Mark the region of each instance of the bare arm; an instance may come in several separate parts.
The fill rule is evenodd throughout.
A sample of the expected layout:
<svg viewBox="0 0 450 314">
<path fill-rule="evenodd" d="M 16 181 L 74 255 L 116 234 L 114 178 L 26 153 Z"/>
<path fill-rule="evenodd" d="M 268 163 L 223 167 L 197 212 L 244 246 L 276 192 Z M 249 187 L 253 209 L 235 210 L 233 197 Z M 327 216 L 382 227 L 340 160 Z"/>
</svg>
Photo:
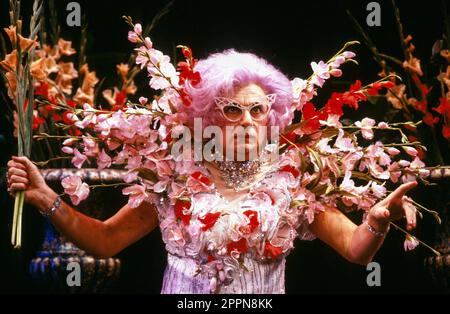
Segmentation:
<svg viewBox="0 0 450 314">
<path fill-rule="evenodd" d="M 138 208 L 130 208 L 127 204 L 123 207 L 112 217 L 105 221 L 101 221 L 87 216 L 75 210 L 62 201 L 60 208 L 51 215 L 51 220 L 54 225 L 60 232 L 66 236 L 80 248 L 98 257 L 109 257 L 114 255 L 152 231 L 157 226 L 157 215 L 153 204 L 143 202 Z M 9 169 L 8 172 L 12 194 L 19 190 L 25 190 L 25 200 L 30 203 L 42 211 L 47 211 L 51 208 L 53 203 L 57 196 L 55 192 L 46 185 L 38 169 L 25 157 L 14 157 L 8 164 Z"/>
<path fill-rule="evenodd" d="M 378 232 L 387 233 L 389 222 L 397 220 L 406 215 L 409 230 L 415 227 L 416 222 L 414 209 L 404 196 L 407 191 L 416 185 L 416 183 L 407 183 L 402 185 L 385 199 L 374 206 L 369 212 L 367 218 L 367 222 L 357 226 L 336 208 L 329 208 L 324 212 L 317 215 L 310 227 L 311 231 L 320 239 L 329 245 L 349 261 L 360 264 L 365 265 L 371 261 L 383 242 L 385 237 L 377 235 L 369 230 L 369 225 Z"/>
</svg>

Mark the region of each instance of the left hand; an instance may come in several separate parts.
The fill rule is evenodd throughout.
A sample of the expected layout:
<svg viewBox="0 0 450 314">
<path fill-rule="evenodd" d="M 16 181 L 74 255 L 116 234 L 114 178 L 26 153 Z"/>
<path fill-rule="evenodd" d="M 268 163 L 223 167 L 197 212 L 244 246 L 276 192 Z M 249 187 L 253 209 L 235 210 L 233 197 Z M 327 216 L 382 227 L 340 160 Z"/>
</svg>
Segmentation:
<svg viewBox="0 0 450 314">
<path fill-rule="evenodd" d="M 416 227 L 416 209 L 407 196 L 405 195 L 408 191 L 417 186 L 417 182 L 409 182 L 401 185 L 384 199 L 372 207 L 368 214 L 368 222 L 380 226 L 386 226 L 391 221 L 395 221 L 405 217 L 407 222 L 407 229 L 411 230 Z"/>
</svg>

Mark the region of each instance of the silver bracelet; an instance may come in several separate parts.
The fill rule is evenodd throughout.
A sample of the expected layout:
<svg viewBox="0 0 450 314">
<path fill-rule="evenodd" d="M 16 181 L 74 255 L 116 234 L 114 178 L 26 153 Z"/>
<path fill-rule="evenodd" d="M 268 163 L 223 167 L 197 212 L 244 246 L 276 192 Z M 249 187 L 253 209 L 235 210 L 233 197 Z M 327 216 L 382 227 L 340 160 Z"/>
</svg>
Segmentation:
<svg viewBox="0 0 450 314">
<path fill-rule="evenodd" d="M 51 208 L 47 211 L 43 211 L 39 210 L 39 211 L 44 217 L 48 217 L 54 214 L 55 211 L 60 208 L 61 202 L 61 197 L 58 195 L 53 203 Z"/>
<path fill-rule="evenodd" d="M 367 219 L 365 222 L 368 227 L 368 229 L 370 232 L 378 237 L 384 237 L 386 235 L 390 228 L 389 224 L 388 227 L 386 231 L 387 232 L 382 232 L 378 231 L 371 226 L 367 221 Z"/>
</svg>

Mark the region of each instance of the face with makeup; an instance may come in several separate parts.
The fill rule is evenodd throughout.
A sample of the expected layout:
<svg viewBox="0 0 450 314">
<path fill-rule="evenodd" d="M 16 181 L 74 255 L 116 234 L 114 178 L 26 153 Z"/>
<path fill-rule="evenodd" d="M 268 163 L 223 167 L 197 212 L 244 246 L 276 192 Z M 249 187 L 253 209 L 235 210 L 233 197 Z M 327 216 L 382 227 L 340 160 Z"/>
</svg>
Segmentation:
<svg viewBox="0 0 450 314">
<path fill-rule="evenodd" d="M 223 148 L 224 155 L 229 159 L 238 160 L 238 161 L 255 159 L 264 147 L 267 139 L 267 126 L 268 118 L 271 107 L 276 95 L 273 94 L 267 95 L 261 87 L 256 84 L 248 84 L 237 89 L 235 93 L 230 97 L 218 97 L 214 100 L 216 105 L 214 109 L 217 114 L 216 124 L 221 127 L 223 135 L 219 146 Z"/>
</svg>

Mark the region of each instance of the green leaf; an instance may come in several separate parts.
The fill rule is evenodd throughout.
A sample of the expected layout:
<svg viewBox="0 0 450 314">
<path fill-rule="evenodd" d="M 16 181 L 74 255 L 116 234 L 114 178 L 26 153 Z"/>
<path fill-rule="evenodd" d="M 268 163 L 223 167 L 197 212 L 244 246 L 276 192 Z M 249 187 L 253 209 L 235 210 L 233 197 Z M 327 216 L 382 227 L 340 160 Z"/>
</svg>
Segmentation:
<svg viewBox="0 0 450 314">
<path fill-rule="evenodd" d="M 314 162 L 318 169 L 318 176 L 312 182 L 308 184 L 308 189 L 312 189 L 319 183 L 322 178 L 323 174 L 323 166 L 322 161 L 318 153 L 309 147 L 306 147 L 311 157 L 312 155 L 312 157 L 313 164 Z"/>
</svg>

